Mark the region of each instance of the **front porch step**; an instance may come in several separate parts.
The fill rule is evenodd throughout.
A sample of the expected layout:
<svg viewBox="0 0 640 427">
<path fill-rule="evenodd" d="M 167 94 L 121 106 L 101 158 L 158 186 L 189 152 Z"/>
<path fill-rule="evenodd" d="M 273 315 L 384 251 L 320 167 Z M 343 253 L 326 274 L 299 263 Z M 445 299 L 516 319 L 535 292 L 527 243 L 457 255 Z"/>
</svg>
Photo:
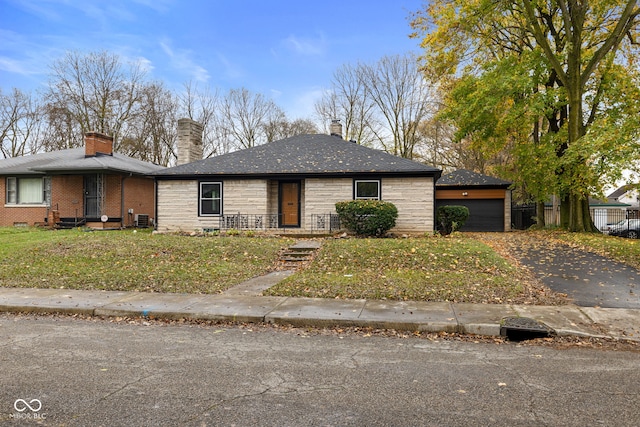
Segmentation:
<svg viewBox="0 0 640 427">
<path fill-rule="evenodd" d="M 302 240 L 291 246 L 281 254 L 280 261 L 284 263 L 285 266 L 294 268 L 298 265 L 311 259 L 316 250 L 320 248 L 321 244 L 319 241 L 313 240 Z"/>
<path fill-rule="evenodd" d="M 56 222 L 55 224 L 55 228 L 60 229 L 70 229 L 78 227 L 83 225 L 86 223 L 85 219 L 80 218 L 76 220 L 75 219 L 71 219 L 61 218 L 61 221 Z"/>
</svg>

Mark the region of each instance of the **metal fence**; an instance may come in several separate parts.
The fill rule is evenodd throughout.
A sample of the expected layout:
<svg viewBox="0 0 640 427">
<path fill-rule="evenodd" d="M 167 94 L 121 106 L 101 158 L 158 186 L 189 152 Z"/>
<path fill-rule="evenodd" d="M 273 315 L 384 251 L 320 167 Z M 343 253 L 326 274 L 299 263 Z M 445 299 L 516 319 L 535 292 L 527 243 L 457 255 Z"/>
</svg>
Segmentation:
<svg viewBox="0 0 640 427">
<path fill-rule="evenodd" d="M 613 225 L 618 224 L 630 219 L 640 219 L 640 210 L 636 208 L 625 209 L 615 208 L 596 208 L 590 208 L 590 215 L 596 227 L 601 231 L 606 233 Z M 536 223 L 535 219 L 537 208 L 535 204 L 528 204 L 526 205 L 513 205 L 511 213 L 512 215 L 512 229 L 527 229 Z M 556 225 L 559 218 L 559 211 L 555 213 L 550 205 L 545 208 L 545 225 Z"/>
<path fill-rule="evenodd" d="M 337 214 L 311 214 L 311 227 L 312 231 L 330 231 L 328 232 L 336 231 L 341 229 L 340 219 Z"/>
<path fill-rule="evenodd" d="M 535 219 L 536 215 L 536 204 L 528 204 L 526 205 L 516 205 L 512 206 L 511 219 L 512 217 L 512 229 L 524 230 L 529 228 L 536 223 Z"/>
<path fill-rule="evenodd" d="M 264 230 L 280 228 L 280 214 L 249 214 L 235 213 L 237 214 L 221 215 L 219 219 L 220 229 L 223 230 L 233 229 L 240 230 Z"/>
<path fill-rule="evenodd" d="M 252 214 L 237 213 L 233 214 L 227 214 L 219 216 L 219 230 L 226 230 L 233 229 L 240 230 L 266 230 L 285 229 L 281 224 L 281 214 Z M 321 231 L 330 232 L 340 230 L 341 226 L 338 214 L 327 213 L 329 214 L 312 214 L 305 228 L 312 231 Z"/>
</svg>

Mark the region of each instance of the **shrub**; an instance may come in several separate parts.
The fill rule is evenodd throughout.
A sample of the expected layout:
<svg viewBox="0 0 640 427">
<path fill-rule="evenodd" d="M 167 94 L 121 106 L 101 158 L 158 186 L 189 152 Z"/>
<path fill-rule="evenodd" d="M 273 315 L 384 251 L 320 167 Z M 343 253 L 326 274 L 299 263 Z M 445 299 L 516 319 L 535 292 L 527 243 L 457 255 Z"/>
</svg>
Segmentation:
<svg viewBox="0 0 640 427">
<path fill-rule="evenodd" d="M 382 236 L 389 230 L 394 227 L 398 214 L 396 206 L 393 203 L 376 200 L 351 200 L 351 201 L 336 202 L 336 211 L 340 218 L 341 224 L 349 230 L 358 235 L 367 236 Z"/>
<path fill-rule="evenodd" d="M 447 235 L 461 228 L 465 223 L 469 216 L 469 211 L 467 207 L 463 206 L 452 205 L 450 206 L 442 206 L 437 209 L 437 221 L 439 230 L 443 235 Z"/>
</svg>

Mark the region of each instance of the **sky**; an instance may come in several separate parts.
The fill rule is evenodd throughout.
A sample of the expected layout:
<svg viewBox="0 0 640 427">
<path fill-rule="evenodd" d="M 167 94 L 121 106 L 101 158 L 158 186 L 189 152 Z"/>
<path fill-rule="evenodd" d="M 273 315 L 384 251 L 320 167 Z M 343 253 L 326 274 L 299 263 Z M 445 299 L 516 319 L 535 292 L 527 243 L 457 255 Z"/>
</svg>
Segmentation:
<svg viewBox="0 0 640 427">
<path fill-rule="evenodd" d="M 408 38 L 410 14 L 425 6 L 421 0 L 68 0 L 0 0 L 0 87 L 4 93 L 14 88 L 30 91 L 45 87 L 49 79 L 50 65 L 68 51 L 91 52 L 107 51 L 119 55 L 123 62 L 138 62 L 146 71 L 149 79 L 162 81 L 170 89 L 180 92 L 189 81 L 201 88 L 218 89 L 223 93 L 232 88 L 244 88 L 270 97 L 285 111 L 290 119 L 311 117 L 314 103 L 329 86 L 334 71 L 344 64 L 373 63 L 384 56 L 419 52 L 419 40 Z"/>
</svg>

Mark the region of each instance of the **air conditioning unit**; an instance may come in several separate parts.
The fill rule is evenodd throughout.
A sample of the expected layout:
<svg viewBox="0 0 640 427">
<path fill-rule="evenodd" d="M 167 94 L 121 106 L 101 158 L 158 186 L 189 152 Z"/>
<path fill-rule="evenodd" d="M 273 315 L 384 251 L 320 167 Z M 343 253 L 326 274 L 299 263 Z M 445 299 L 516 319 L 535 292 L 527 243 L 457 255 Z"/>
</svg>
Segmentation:
<svg viewBox="0 0 640 427">
<path fill-rule="evenodd" d="M 135 227 L 140 228 L 148 228 L 150 225 L 150 219 L 148 214 L 135 214 Z"/>
</svg>

